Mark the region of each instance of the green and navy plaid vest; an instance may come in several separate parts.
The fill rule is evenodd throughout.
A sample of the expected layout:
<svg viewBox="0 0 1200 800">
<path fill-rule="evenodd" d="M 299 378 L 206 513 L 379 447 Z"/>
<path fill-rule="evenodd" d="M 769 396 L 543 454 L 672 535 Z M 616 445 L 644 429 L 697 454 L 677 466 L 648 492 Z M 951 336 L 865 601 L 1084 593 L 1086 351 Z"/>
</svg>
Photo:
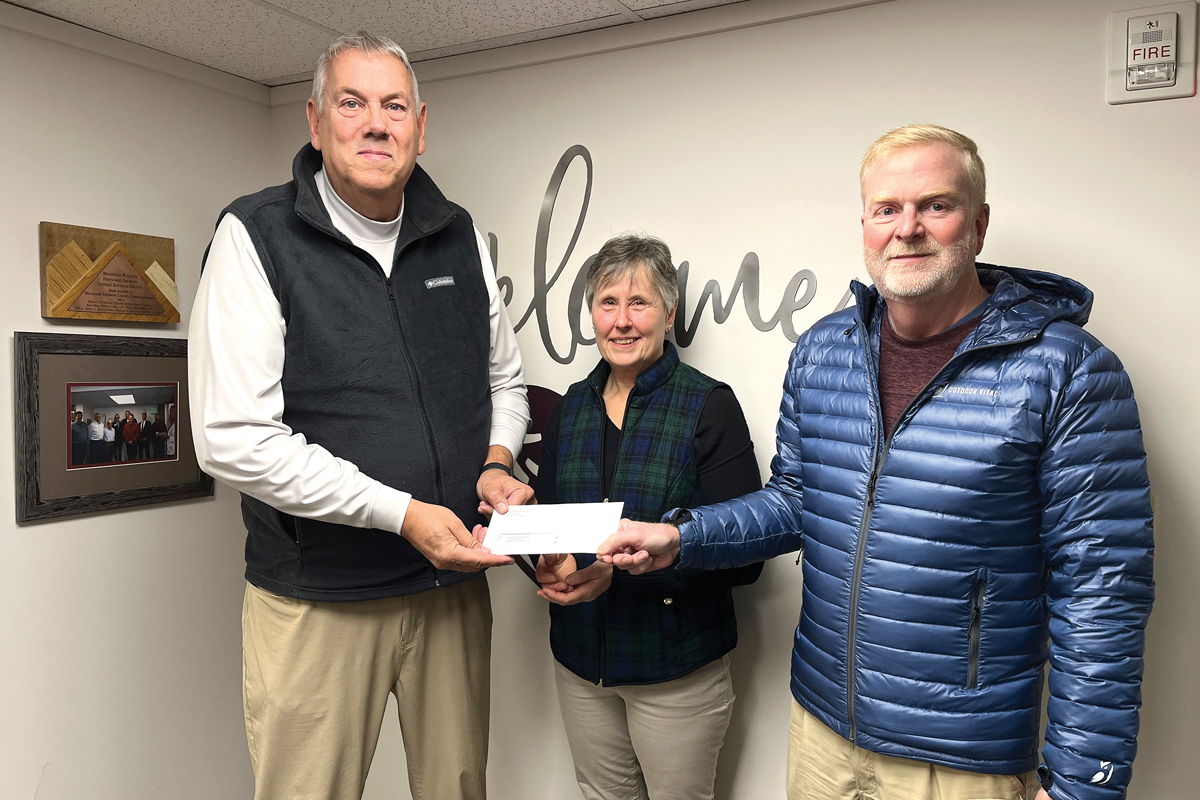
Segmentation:
<svg viewBox="0 0 1200 800">
<path fill-rule="evenodd" d="M 719 383 L 680 361 L 674 344 L 666 342 L 664 356 L 638 377 L 628 400 L 615 473 L 608 499 L 601 495 L 602 446 L 606 412 L 602 394 L 611 370 L 603 360 L 586 380 L 572 385 L 561 401 L 561 425 L 557 448 L 557 494 L 560 502 L 624 501 L 623 515 L 632 520 L 658 522 L 664 513 L 676 507 L 694 507 L 702 502 L 692 441 L 704 400 Z M 606 685 L 658 683 L 685 675 L 721 657 L 737 644 L 736 622 L 728 578 L 720 572 L 667 570 L 636 576 L 616 569 L 611 589 L 594 602 L 565 607 L 551 604 L 551 647 L 556 659 L 580 678 Z"/>
</svg>

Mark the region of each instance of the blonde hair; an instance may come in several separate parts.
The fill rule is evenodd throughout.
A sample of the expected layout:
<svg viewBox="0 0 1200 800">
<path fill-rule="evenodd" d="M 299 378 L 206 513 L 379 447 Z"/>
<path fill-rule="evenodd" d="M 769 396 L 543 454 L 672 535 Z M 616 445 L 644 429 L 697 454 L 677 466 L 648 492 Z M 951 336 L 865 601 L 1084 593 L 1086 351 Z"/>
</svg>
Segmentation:
<svg viewBox="0 0 1200 800">
<path fill-rule="evenodd" d="M 885 158 L 900 150 L 915 146 L 937 143 L 945 143 L 961 153 L 970 191 L 969 199 L 973 212 L 977 214 L 986 201 L 986 177 L 984 165 L 975 142 L 965 135 L 941 126 L 930 124 L 906 125 L 892 130 L 879 137 L 867 150 L 862 158 L 860 170 L 860 193 L 870 170 Z"/>
</svg>

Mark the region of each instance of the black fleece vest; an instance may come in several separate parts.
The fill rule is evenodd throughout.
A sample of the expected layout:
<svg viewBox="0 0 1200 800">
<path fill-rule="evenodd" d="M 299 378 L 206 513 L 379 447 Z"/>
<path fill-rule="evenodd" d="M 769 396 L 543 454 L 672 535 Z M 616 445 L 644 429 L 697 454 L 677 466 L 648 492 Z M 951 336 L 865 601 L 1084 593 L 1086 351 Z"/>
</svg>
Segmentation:
<svg viewBox="0 0 1200 800">
<path fill-rule="evenodd" d="M 244 222 L 285 318 L 284 423 L 384 484 L 409 492 L 415 499 L 449 507 L 469 529 L 479 521 L 475 485 L 488 448 L 491 410 L 489 375 L 490 336 L 488 299 L 472 221 L 465 210 L 447 201 L 426 173 L 417 165 L 405 188 L 404 212 L 390 280 L 370 255 L 354 245 L 334 227 L 316 189 L 314 176 L 322 164 L 321 154 L 308 145 L 293 160 L 293 182 L 238 199 L 225 210 Z M 472 574 L 440 571 L 395 531 L 356 528 L 287 515 L 243 494 L 243 517 L 248 530 L 246 578 L 256 586 L 282 595 L 311 600 L 369 600 L 418 592 L 470 578 Z"/>
</svg>

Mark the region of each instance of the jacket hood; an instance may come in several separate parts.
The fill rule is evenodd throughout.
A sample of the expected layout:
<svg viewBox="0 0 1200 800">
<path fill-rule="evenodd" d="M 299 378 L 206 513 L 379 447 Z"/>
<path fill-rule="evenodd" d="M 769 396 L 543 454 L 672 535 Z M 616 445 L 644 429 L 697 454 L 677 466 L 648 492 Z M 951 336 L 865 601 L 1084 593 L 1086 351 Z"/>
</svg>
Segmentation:
<svg viewBox="0 0 1200 800">
<path fill-rule="evenodd" d="M 992 294 L 974 336 L 976 345 L 998 344 L 1037 336 L 1052 322 L 1063 320 L 1082 327 L 1088 321 L 1093 301 L 1093 293 L 1079 282 L 1053 273 L 978 263 L 976 267 L 981 284 Z M 868 287 L 856 280 L 850 285 L 855 297 L 860 318 L 867 324 L 882 307 L 876 286 Z"/>
</svg>

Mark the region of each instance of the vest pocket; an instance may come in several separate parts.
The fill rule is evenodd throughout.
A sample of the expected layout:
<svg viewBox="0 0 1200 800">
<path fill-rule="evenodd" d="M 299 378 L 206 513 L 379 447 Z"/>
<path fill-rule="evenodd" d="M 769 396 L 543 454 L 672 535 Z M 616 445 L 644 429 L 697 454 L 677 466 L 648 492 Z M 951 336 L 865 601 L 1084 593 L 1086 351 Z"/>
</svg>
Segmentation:
<svg viewBox="0 0 1200 800">
<path fill-rule="evenodd" d="M 289 533 L 295 542 L 297 554 L 297 559 L 301 566 L 301 570 L 303 570 L 303 562 L 304 546 L 300 534 L 301 522 L 300 518 L 281 513 L 281 519 L 284 525 L 285 530 Z"/>
<path fill-rule="evenodd" d="M 986 576 L 982 571 L 977 576 L 971 592 L 971 613 L 968 634 L 969 647 L 968 654 L 969 659 L 967 689 L 975 691 L 978 687 L 979 655 L 982 608 L 986 587 Z"/>
</svg>

